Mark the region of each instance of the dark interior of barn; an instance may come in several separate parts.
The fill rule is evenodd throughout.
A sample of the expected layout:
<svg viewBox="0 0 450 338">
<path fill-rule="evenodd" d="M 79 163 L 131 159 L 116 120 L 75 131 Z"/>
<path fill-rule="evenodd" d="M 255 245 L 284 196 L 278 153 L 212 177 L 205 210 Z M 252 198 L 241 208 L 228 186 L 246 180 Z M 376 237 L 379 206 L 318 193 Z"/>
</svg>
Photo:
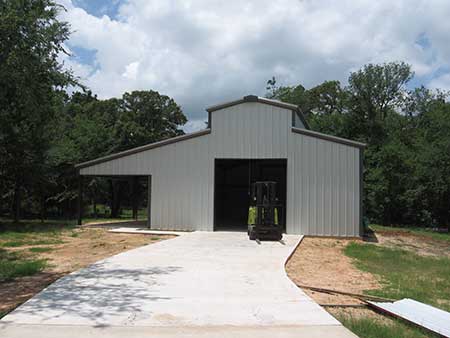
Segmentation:
<svg viewBox="0 0 450 338">
<path fill-rule="evenodd" d="M 286 203 L 286 187 L 287 159 L 216 159 L 215 164 L 215 187 L 214 210 L 214 230 L 247 230 L 248 209 L 251 203 L 251 184 L 257 181 L 275 181 L 277 184 L 277 197 L 279 202 L 282 206 L 283 213 L 280 218 L 280 224 L 285 228 L 285 219 L 284 214 Z"/>
</svg>

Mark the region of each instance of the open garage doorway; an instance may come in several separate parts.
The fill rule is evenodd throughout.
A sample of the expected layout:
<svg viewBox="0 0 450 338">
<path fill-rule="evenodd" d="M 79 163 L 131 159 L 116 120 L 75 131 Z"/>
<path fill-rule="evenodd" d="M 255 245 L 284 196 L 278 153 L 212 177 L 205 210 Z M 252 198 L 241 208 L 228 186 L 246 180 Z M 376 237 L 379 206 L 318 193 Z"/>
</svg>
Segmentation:
<svg viewBox="0 0 450 338">
<path fill-rule="evenodd" d="M 287 159 L 215 159 L 215 181 L 214 214 L 214 230 L 247 230 L 248 212 L 251 200 L 251 184 L 257 181 L 275 181 L 277 184 L 277 196 L 283 210 L 280 220 L 281 225 L 285 228 L 286 193 L 287 175 Z"/>
</svg>

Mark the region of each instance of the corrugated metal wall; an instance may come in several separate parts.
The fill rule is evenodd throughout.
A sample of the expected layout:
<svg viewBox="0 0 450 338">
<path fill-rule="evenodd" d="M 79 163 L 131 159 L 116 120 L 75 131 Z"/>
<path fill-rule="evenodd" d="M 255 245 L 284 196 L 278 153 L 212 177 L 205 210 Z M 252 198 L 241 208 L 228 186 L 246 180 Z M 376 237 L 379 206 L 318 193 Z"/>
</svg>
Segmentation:
<svg viewBox="0 0 450 338">
<path fill-rule="evenodd" d="M 152 175 L 152 227 L 169 229 L 204 230 L 213 230 L 214 190 L 214 158 L 288 158 L 287 197 L 287 232 L 314 235 L 359 236 L 359 149 L 354 147 L 291 132 L 292 120 L 291 110 L 254 102 L 229 107 L 212 113 L 211 134 L 201 136 L 84 168 L 79 172 L 83 175 Z"/>
<path fill-rule="evenodd" d="M 360 217 L 359 164 L 360 149 L 304 135 L 292 133 L 290 137 L 288 167 L 287 232 L 314 235 L 343 236 L 359 236 Z"/>
</svg>

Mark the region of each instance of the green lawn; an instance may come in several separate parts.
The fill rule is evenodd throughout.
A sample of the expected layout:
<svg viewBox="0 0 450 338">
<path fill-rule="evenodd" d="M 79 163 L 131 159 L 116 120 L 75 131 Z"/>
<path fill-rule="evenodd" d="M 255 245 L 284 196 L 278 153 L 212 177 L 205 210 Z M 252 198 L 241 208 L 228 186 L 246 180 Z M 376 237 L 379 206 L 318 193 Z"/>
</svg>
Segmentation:
<svg viewBox="0 0 450 338">
<path fill-rule="evenodd" d="M 46 265 L 46 261 L 41 259 L 34 259 L 26 257 L 19 253 L 13 252 L 9 252 L 4 249 L 0 249 L 0 282 L 8 281 L 13 279 L 17 277 L 26 276 L 32 275 L 43 270 Z"/>
<path fill-rule="evenodd" d="M 18 247 L 30 245 L 47 245 L 60 244 L 65 243 L 61 240 L 57 239 L 41 239 L 27 238 L 23 240 L 18 240 L 8 241 L 1 244 L 2 247 Z"/>
<path fill-rule="evenodd" d="M 48 247 L 31 247 L 33 248 L 29 248 L 29 251 L 33 253 L 43 253 L 52 251 L 55 249 Z"/>
<path fill-rule="evenodd" d="M 11 280 L 17 277 L 33 275 L 43 270 L 46 266 L 46 261 L 37 257 L 39 253 L 47 252 L 54 249 L 47 247 L 38 247 L 41 245 L 52 245 L 64 243 L 62 239 L 63 232 L 74 229 L 73 225 L 59 222 L 55 222 L 49 221 L 42 223 L 38 221 L 27 221 L 23 223 L 16 224 L 9 222 L 2 221 L 0 224 L 0 282 Z M 25 250 L 16 250 L 25 246 L 34 246 Z"/>
<path fill-rule="evenodd" d="M 37 259 L 40 253 L 48 252 L 55 249 L 47 246 L 53 245 L 64 244 L 63 236 L 79 237 L 79 233 L 76 230 L 76 221 L 72 220 L 46 220 L 42 223 L 41 220 L 24 220 L 19 223 L 15 223 L 10 220 L 2 218 L 0 221 L 0 282 L 13 279 L 16 277 L 32 275 L 42 270 L 46 265 L 45 260 Z M 85 219 L 84 223 L 91 221 L 102 221 L 101 219 Z M 108 218 L 103 221 L 113 221 L 115 219 Z M 125 220 L 122 218 L 116 220 Z M 156 237 L 151 239 L 156 240 Z"/>
<path fill-rule="evenodd" d="M 380 289 L 367 291 L 368 294 L 394 299 L 411 298 L 450 312 L 450 257 L 435 257 L 423 256 L 398 248 L 390 248 L 372 244 L 352 242 L 344 249 L 344 253 L 353 259 L 355 266 L 361 270 L 369 272 L 380 277 L 382 284 Z M 355 318 L 344 315 L 339 318 L 343 323 L 347 327 L 362 338 L 383 337 L 391 338 L 398 337 L 436 337 L 429 333 L 396 319 L 391 320 L 392 324 L 388 324 L 369 318 Z M 421 229 L 405 230 L 401 230 L 414 232 L 419 235 L 426 235 L 435 239 L 447 241 L 447 234 L 441 234 L 431 233 Z M 384 231 L 386 227 L 374 226 L 375 230 Z"/>
<path fill-rule="evenodd" d="M 356 266 L 360 269 L 382 277 L 383 286 L 382 289 L 367 291 L 373 295 L 395 299 L 410 298 L 450 311 L 450 258 L 444 257 L 437 258 L 426 256 L 420 256 L 409 251 L 378 246 L 373 244 L 365 244 L 353 242 L 349 244 L 345 249 L 345 254 L 350 257 L 355 259 Z"/>
<path fill-rule="evenodd" d="M 370 318 L 355 318 L 349 315 L 341 315 L 337 317 L 342 323 L 345 326 L 361 338 L 422 338 L 439 337 L 419 328 L 413 327 L 404 323 L 399 320 L 393 320 L 392 323 L 386 324 Z"/>
<path fill-rule="evenodd" d="M 72 224 L 47 222 L 42 223 L 38 222 L 28 222 L 16 224 L 9 222 L 4 222 L 0 223 L 0 247 L 17 247 L 33 245 L 43 245 L 62 244 L 63 242 L 60 238 L 63 232 L 74 228 Z"/>
</svg>

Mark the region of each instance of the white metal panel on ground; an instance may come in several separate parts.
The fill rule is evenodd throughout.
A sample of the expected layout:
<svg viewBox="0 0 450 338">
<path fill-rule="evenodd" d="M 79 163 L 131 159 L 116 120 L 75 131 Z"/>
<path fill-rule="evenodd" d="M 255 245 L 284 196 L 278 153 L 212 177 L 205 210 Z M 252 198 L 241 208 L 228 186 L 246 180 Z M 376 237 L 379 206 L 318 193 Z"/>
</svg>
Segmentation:
<svg viewBox="0 0 450 338">
<path fill-rule="evenodd" d="M 80 170 L 81 175 L 152 175 L 152 203 L 151 207 L 152 227 L 171 230 L 201 230 L 212 231 L 214 219 L 214 181 L 215 159 L 287 159 L 287 193 L 286 228 L 288 233 L 295 234 L 341 236 L 360 236 L 360 172 L 359 167 L 360 149 L 350 145 L 339 143 L 309 135 L 294 133 L 292 129 L 292 113 L 290 109 L 254 102 L 246 102 L 229 107 L 211 113 L 211 129 L 210 133 L 88 166 Z"/>
<path fill-rule="evenodd" d="M 368 302 L 371 306 L 406 320 L 410 322 L 428 329 L 429 330 L 446 337 L 450 337 L 450 313 L 426 304 L 407 298 L 392 303 L 388 302 L 387 303 L 379 302 Z"/>
</svg>

